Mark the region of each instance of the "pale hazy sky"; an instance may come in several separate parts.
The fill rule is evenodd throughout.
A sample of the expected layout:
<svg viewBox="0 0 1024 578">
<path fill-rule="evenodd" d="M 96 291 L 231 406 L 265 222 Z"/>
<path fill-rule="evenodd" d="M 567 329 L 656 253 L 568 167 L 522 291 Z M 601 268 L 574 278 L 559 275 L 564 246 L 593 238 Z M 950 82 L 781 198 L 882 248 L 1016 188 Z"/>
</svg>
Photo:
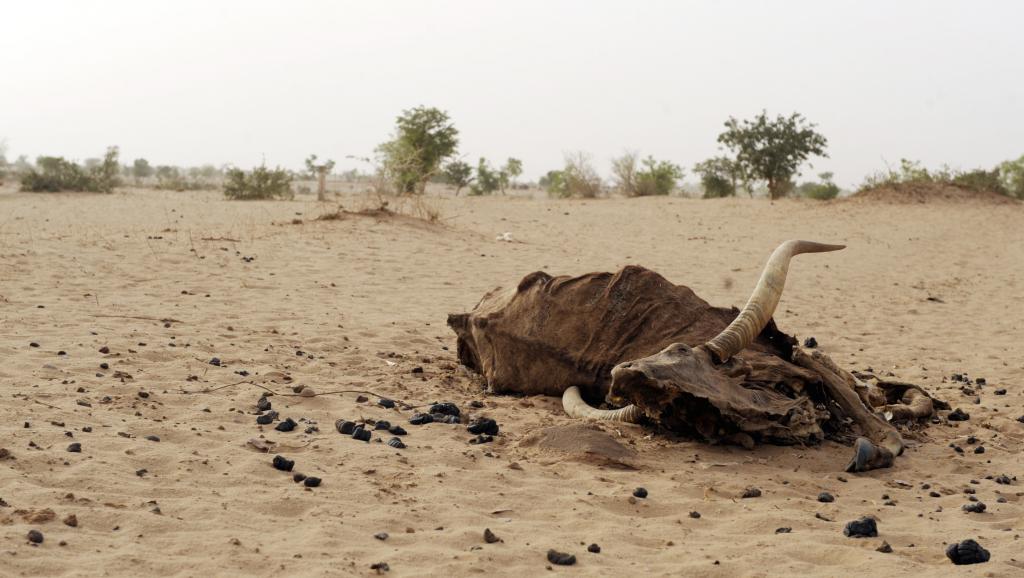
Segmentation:
<svg viewBox="0 0 1024 578">
<path fill-rule="evenodd" d="M 689 166 L 717 152 L 716 138 L 726 117 L 801 111 L 829 138 L 831 156 L 804 174 L 833 169 L 841 185 L 855 186 L 866 174 L 904 157 L 965 168 L 986 167 L 1024 152 L 1024 1 L 777 2 L 475 1 L 83 1 L 0 1 L 0 139 L 7 138 L 8 156 L 50 154 L 78 158 L 99 156 L 107 145 L 118 144 L 126 161 L 142 156 L 157 164 L 257 164 L 261 159 L 297 169 L 309 153 L 338 160 L 340 169 L 357 166 L 344 155 L 367 155 L 388 136 L 399 111 L 421 104 L 447 109 L 461 132 L 461 151 L 469 159 L 519 157 L 531 179 L 561 164 L 563 151 L 588 150 L 605 176 L 610 158 L 629 148 Z"/>
</svg>

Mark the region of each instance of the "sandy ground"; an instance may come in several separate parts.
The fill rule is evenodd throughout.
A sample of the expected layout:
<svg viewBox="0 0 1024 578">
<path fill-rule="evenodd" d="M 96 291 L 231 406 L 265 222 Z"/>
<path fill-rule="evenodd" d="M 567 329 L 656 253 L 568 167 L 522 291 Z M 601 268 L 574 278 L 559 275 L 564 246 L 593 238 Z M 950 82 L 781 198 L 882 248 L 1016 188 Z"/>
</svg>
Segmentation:
<svg viewBox="0 0 1024 578">
<path fill-rule="evenodd" d="M 387 562 L 390 576 L 571 574 L 575 575 L 812 576 L 877 575 L 1019 576 L 1024 573 L 1024 460 L 1022 331 L 1024 324 L 1024 207 L 981 204 L 904 205 L 748 200 L 625 199 L 570 201 L 489 198 L 437 200 L 444 223 L 362 217 L 315 221 L 327 208 L 312 201 L 228 203 L 214 193 L 123 191 L 110 195 L 20 194 L 9 187 L 0 193 L 0 444 L 7 454 L 0 463 L 0 575 L 163 576 L 372 575 L 371 563 Z M 802 338 L 813 335 L 836 361 L 850 369 L 873 367 L 919 383 L 972 415 L 968 422 L 931 426 L 889 470 L 842 475 L 850 449 L 831 442 L 815 448 L 759 447 L 752 451 L 655 436 L 637 426 L 575 428 L 555 399 L 492 396 L 458 366 L 445 314 L 470 310 L 484 292 L 540 269 L 556 274 L 578 274 L 636 263 L 652 268 L 717 305 L 742 305 L 774 245 L 790 237 L 846 243 L 845 252 L 798 257 L 776 318 L 781 328 Z M 495 417 L 502 431 L 492 444 L 471 445 L 464 425 L 409 426 L 411 412 L 376 407 L 377 394 L 418 404 L 450 399 L 469 413 Z M 355 394 L 271 398 L 274 408 L 300 425 L 287 434 L 255 424 L 258 387 L 242 383 L 207 393 L 187 393 L 244 381 L 241 373 L 283 394 L 299 383 L 319 391 L 360 390 L 374 392 L 361 404 Z M 333 430 L 338 419 L 387 419 L 409 429 L 406 450 L 348 439 Z M 993 554 L 987 565 L 954 567 L 943 554 L 947 542 L 975 538 Z M 269 464 L 275 452 L 295 460 L 295 471 L 323 478 L 322 486 L 309 490 Z M 865 514 L 878 517 L 879 538 L 846 539 L 842 525 Z M 987 378 L 977 404 L 948 379 L 954 372 Z M 548 548 L 576 554 L 575 567 L 548 566 Z M 983 515 L 962 512 L 968 488 L 989 507 Z M 268 455 L 246 445 L 259 435 L 277 444 Z M 760 498 L 739 499 L 748 485 L 762 489 Z M 985 478 L 1002 474 L 1019 478 L 1008 486 Z M 29 529 L 42 531 L 44 544 L 28 544 Z M 630 499 L 638 485 L 650 491 L 647 499 Z M 835 494 L 832 504 L 815 500 L 822 490 Z M 502 541 L 484 543 L 486 527 Z M 508 231 L 516 243 L 494 241 Z M 875 551 L 885 539 L 893 553 Z"/>
</svg>

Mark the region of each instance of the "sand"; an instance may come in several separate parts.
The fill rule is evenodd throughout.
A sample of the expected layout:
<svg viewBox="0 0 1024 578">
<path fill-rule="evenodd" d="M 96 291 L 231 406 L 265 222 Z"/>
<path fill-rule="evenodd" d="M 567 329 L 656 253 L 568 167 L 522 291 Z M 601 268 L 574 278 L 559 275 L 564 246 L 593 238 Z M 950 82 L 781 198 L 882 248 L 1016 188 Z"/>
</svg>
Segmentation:
<svg viewBox="0 0 1024 578">
<path fill-rule="evenodd" d="M 355 216 L 317 222 L 330 208 L 306 197 L 290 202 L 226 202 L 218 194 L 127 190 L 108 195 L 18 193 L 8 186 L 0 194 L 0 447 L 9 452 L 0 468 L 0 574 L 34 576 L 315 576 L 372 575 L 371 563 L 386 562 L 391 576 L 537 575 L 822 576 L 1022 575 L 1023 569 L 1024 423 L 1024 362 L 1021 355 L 1024 208 L 1017 204 L 930 203 L 900 206 L 877 203 L 653 198 L 567 201 L 505 197 L 436 200 L 443 221 Z M 470 310 L 484 292 L 538 270 L 571 275 L 641 263 L 718 305 L 742 305 L 771 249 L 788 237 L 846 243 L 845 252 L 797 257 L 776 320 L 790 334 L 816 337 L 822 349 L 848 369 L 874 368 L 923 385 L 972 416 L 966 423 L 936 425 L 912 439 L 893 469 L 842 475 L 850 449 L 833 442 L 810 448 L 763 446 L 750 451 L 655 435 L 639 426 L 580 424 L 563 416 L 558 399 L 491 396 L 457 364 L 446 314 Z M 407 424 L 411 412 L 378 408 L 377 394 L 418 404 L 444 400 L 497 420 L 502 431 L 492 444 L 471 445 L 464 426 Z M 373 391 L 362 404 L 354 393 L 313 397 L 271 397 L 275 410 L 300 422 L 294 433 L 255 424 L 259 387 L 243 383 L 208 393 L 191 393 L 251 379 L 284 394 L 300 383 L 318 391 Z M 345 438 L 332 425 L 338 419 L 383 418 L 407 427 L 406 450 Z M 946 543 L 974 537 L 993 554 L 987 565 L 955 567 L 943 555 Z M 322 486 L 310 490 L 269 465 L 276 452 L 296 461 L 295 471 L 323 478 Z M 844 538 L 843 523 L 866 515 L 878 517 L 879 538 Z M 987 379 L 978 404 L 949 379 L 954 372 Z M 551 548 L 577 556 L 575 567 L 549 566 L 544 554 Z M 989 507 L 985 514 L 966 514 L 967 487 Z M 257 436 L 277 443 L 269 455 L 246 444 Z M 44 533 L 43 545 L 28 544 L 29 529 Z M 1001 474 L 1019 478 L 1008 486 L 985 478 Z M 739 498 L 749 485 L 763 491 L 759 498 Z M 649 490 L 646 499 L 630 499 L 639 485 Z M 823 490 L 836 496 L 831 504 L 816 501 Z M 501 541 L 484 543 L 488 527 Z M 884 539 L 894 552 L 876 552 Z M 509 231 L 513 243 L 494 240 Z"/>
</svg>

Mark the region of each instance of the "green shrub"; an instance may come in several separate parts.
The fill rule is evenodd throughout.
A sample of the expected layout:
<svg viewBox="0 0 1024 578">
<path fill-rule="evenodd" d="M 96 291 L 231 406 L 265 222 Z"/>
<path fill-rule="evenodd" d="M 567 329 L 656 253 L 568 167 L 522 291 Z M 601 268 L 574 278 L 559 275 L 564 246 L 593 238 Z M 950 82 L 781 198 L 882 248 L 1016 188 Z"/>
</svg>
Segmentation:
<svg viewBox="0 0 1024 578">
<path fill-rule="evenodd" d="M 998 167 L 989 171 L 978 169 L 954 174 L 951 182 L 955 185 L 972 190 L 994 192 L 1008 196 L 1011 195 L 1000 178 L 1000 170 Z"/>
<path fill-rule="evenodd" d="M 155 188 L 161 190 L 169 190 L 181 192 L 185 191 L 204 190 L 211 190 L 217 187 L 207 179 L 201 177 L 202 169 L 190 169 L 187 173 L 178 167 L 162 165 L 156 168 L 154 173 L 156 178 L 156 183 Z"/>
<path fill-rule="evenodd" d="M 23 173 L 21 177 L 21 187 L 23 191 L 36 192 L 59 192 L 63 191 L 86 192 L 111 192 L 119 183 L 120 167 L 118 163 L 118 147 L 109 147 L 103 159 L 94 163 L 87 168 L 60 157 L 39 157 L 36 162 L 36 166 Z"/>
<path fill-rule="evenodd" d="M 1015 180 L 1014 175 L 1015 166 L 1013 162 L 1004 163 L 992 170 L 976 169 L 968 171 L 954 170 L 946 166 L 931 172 L 919 162 L 901 159 L 899 170 L 890 169 L 868 176 L 857 191 L 862 191 L 882 187 L 895 187 L 906 185 L 936 183 L 963 188 L 972 191 L 992 192 L 1024 199 L 1024 158 L 1022 156 L 1019 180 Z"/>
<path fill-rule="evenodd" d="M 802 197 L 820 200 L 827 200 L 835 198 L 840 193 L 840 187 L 833 182 L 833 173 L 829 172 L 824 172 L 819 174 L 820 182 L 805 182 L 796 187 L 796 193 Z"/>
<path fill-rule="evenodd" d="M 502 185 L 502 173 L 492 169 L 486 159 L 481 157 L 476 168 L 476 176 L 474 181 L 471 185 L 471 191 L 473 195 L 477 195 L 490 194 L 498 190 Z"/>
<path fill-rule="evenodd" d="M 678 182 L 684 175 L 683 171 L 679 166 L 667 161 L 657 161 L 650 156 L 642 161 L 644 167 L 636 172 L 636 184 L 634 196 L 669 195 Z"/>
<path fill-rule="evenodd" d="M 234 168 L 227 170 L 223 187 L 225 196 L 230 199 L 239 200 L 290 199 L 294 197 L 291 187 L 293 178 L 290 172 L 282 168 L 268 169 L 264 163 L 248 173 L 240 169 Z"/>
<path fill-rule="evenodd" d="M 722 156 L 711 158 L 696 164 L 693 169 L 700 178 L 701 184 L 704 191 L 703 198 L 719 198 L 735 196 L 738 188 L 738 184 L 745 181 L 740 164 L 730 158 Z"/>
<path fill-rule="evenodd" d="M 447 113 L 435 108 L 421 106 L 403 112 L 396 120 L 396 133 L 392 139 L 378 146 L 376 150 L 380 174 L 399 194 L 422 194 L 428 181 L 441 170 L 443 162 L 454 155 L 458 146 L 458 131 L 451 122 Z"/>
<path fill-rule="evenodd" d="M 469 185 L 474 181 L 473 172 L 473 167 L 464 161 L 458 160 L 452 160 L 445 165 L 443 171 L 443 177 L 445 182 L 456 187 L 455 195 L 458 195 L 461 189 Z"/>
<path fill-rule="evenodd" d="M 545 188 L 550 195 L 563 198 L 579 197 L 584 198 L 596 198 L 602 190 L 602 182 L 593 167 L 587 154 L 582 152 L 577 152 L 565 155 L 565 167 L 560 171 L 550 171 L 546 176 Z"/>
<path fill-rule="evenodd" d="M 1024 200 L 1024 154 L 1018 159 L 1001 163 L 999 167 L 1000 179 L 1007 193 L 1019 199 Z"/>
</svg>

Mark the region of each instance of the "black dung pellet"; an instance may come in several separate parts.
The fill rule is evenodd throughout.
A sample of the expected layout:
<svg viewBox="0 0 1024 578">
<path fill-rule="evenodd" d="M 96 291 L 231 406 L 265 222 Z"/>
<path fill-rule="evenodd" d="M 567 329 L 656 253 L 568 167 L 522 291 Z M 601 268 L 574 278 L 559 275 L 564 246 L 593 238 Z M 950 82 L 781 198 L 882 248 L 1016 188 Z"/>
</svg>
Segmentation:
<svg viewBox="0 0 1024 578">
<path fill-rule="evenodd" d="M 273 467 L 279 470 L 284 471 L 292 471 L 295 463 L 294 460 L 290 460 L 280 455 L 276 455 L 273 459 Z"/>
<path fill-rule="evenodd" d="M 209 362 L 210 365 L 219 366 L 223 365 L 220 359 L 216 357 L 213 357 Z"/>
<path fill-rule="evenodd" d="M 396 404 L 393 400 L 385 398 L 380 398 L 377 402 L 379 406 L 390 409 L 390 408 L 394 408 Z"/>
<path fill-rule="evenodd" d="M 359 426 L 354 429 L 352 434 L 352 438 L 360 441 L 369 442 L 371 438 L 371 432 L 361 426 Z"/>
<path fill-rule="evenodd" d="M 1011 485 L 1011 478 L 1005 474 L 1002 474 L 995 477 L 994 480 L 997 484 L 1007 485 Z"/>
<path fill-rule="evenodd" d="M 858 538 L 865 537 L 877 537 L 878 535 L 876 522 L 873 518 L 863 517 L 858 520 L 848 522 L 845 526 L 843 532 L 845 536 Z"/>
<path fill-rule="evenodd" d="M 983 513 L 986 509 L 986 505 L 982 502 L 979 501 L 966 504 L 962 506 L 962 510 L 969 513 Z"/>
<path fill-rule="evenodd" d="M 299 473 L 298 472 L 293 474 L 293 481 L 297 483 L 301 482 L 305 480 L 307 476 L 305 474 Z"/>
<path fill-rule="evenodd" d="M 1004 388 L 998 388 L 993 391 L 994 394 L 1002 396 L 1007 394 L 1007 390 Z"/>
<path fill-rule="evenodd" d="M 275 430 L 283 432 L 289 432 L 295 429 L 297 423 L 291 418 L 287 418 L 276 425 Z"/>
<path fill-rule="evenodd" d="M 344 435 L 351 435 L 354 430 L 356 426 L 356 423 L 352 421 L 347 421 L 342 419 L 338 419 L 335 423 L 336 430 L 340 433 Z"/>
<path fill-rule="evenodd" d="M 273 422 L 278 416 L 278 412 L 271 410 L 257 417 L 256 422 L 261 425 L 267 425 Z"/>
<path fill-rule="evenodd" d="M 402 440 L 396 437 L 393 437 L 387 441 L 387 445 L 394 448 L 399 449 L 404 449 L 407 447 Z"/>
<path fill-rule="evenodd" d="M 394 425 L 387 431 L 393 435 L 399 436 L 403 436 L 407 435 L 407 431 L 399 425 Z"/>
<path fill-rule="evenodd" d="M 43 535 L 40 531 L 32 529 L 28 532 L 27 537 L 30 542 L 35 544 L 39 544 L 43 543 L 44 539 Z"/>
<path fill-rule="evenodd" d="M 410 418 L 409 423 L 413 425 L 423 425 L 431 423 L 435 420 L 434 419 L 431 414 L 417 413 Z"/>
<path fill-rule="evenodd" d="M 495 420 L 490 418 L 478 418 L 471 422 L 467 429 L 471 434 L 479 434 L 498 435 L 499 431 L 499 427 Z"/>
<path fill-rule="evenodd" d="M 109 368 L 109 364 L 105 362 L 104 362 L 99 365 L 99 367 L 104 370 L 110 369 Z"/>
<path fill-rule="evenodd" d="M 108 346 L 102 346 L 98 351 L 103 354 L 109 354 L 110 352 L 110 350 Z"/>
<path fill-rule="evenodd" d="M 70 444 L 67 448 L 68 453 L 69 452 L 76 453 L 80 453 L 82 450 L 81 443 L 77 442 L 75 442 Z"/>
<path fill-rule="evenodd" d="M 638 487 L 633 490 L 632 495 L 637 498 L 648 498 L 648 491 L 643 487 Z"/>
<path fill-rule="evenodd" d="M 946 550 L 946 555 L 955 565 L 964 565 L 982 563 L 989 561 L 990 557 L 990 552 L 984 548 L 973 539 L 968 539 L 961 542 L 950 544 Z"/>
<path fill-rule="evenodd" d="M 306 477 L 303 483 L 307 487 L 316 487 L 320 486 L 322 480 L 318 477 L 310 476 L 311 477 Z"/>
<path fill-rule="evenodd" d="M 439 414 L 455 416 L 457 417 L 461 415 L 460 409 L 453 403 L 449 402 L 445 402 L 441 403 L 436 403 L 431 406 L 429 414 Z"/>
<path fill-rule="evenodd" d="M 375 423 L 374 430 L 388 430 L 392 427 L 390 423 L 386 420 L 382 420 Z"/>
<path fill-rule="evenodd" d="M 595 543 L 592 543 L 587 547 L 587 551 L 591 553 L 595 553 L 596 554 L 601 552 L 601 549 L 599 545 Z"/>
<path fill-rule="evenodd" d="M 983 446 L 977 446 L 974 450 L 975 455 L 976 454 L 981 454 L 985 453 L 985 447 Z"/>
<path fill-rule="evenodd" d="M 834 496 L 827 492 L 820 492 L 817 498 L 818 501 L 824 503 L 829 503 L 834 502 L 835 499 Z"/>
<path fill-rule="evenodd" d="M 260 411 L 268 411 L 272 409 L 272 404 L 270 400 L 266 397 L 260 397 L 256 404 L 257 409 Z"/>
<path fill-rule="evenodd" d="M 551 548 L 547 553 L 547 560 L 551 563 L 557 565 L 574 565 L 576 562 L 576 557 L 571 554 L 559 552 Z"/>
</svg>

